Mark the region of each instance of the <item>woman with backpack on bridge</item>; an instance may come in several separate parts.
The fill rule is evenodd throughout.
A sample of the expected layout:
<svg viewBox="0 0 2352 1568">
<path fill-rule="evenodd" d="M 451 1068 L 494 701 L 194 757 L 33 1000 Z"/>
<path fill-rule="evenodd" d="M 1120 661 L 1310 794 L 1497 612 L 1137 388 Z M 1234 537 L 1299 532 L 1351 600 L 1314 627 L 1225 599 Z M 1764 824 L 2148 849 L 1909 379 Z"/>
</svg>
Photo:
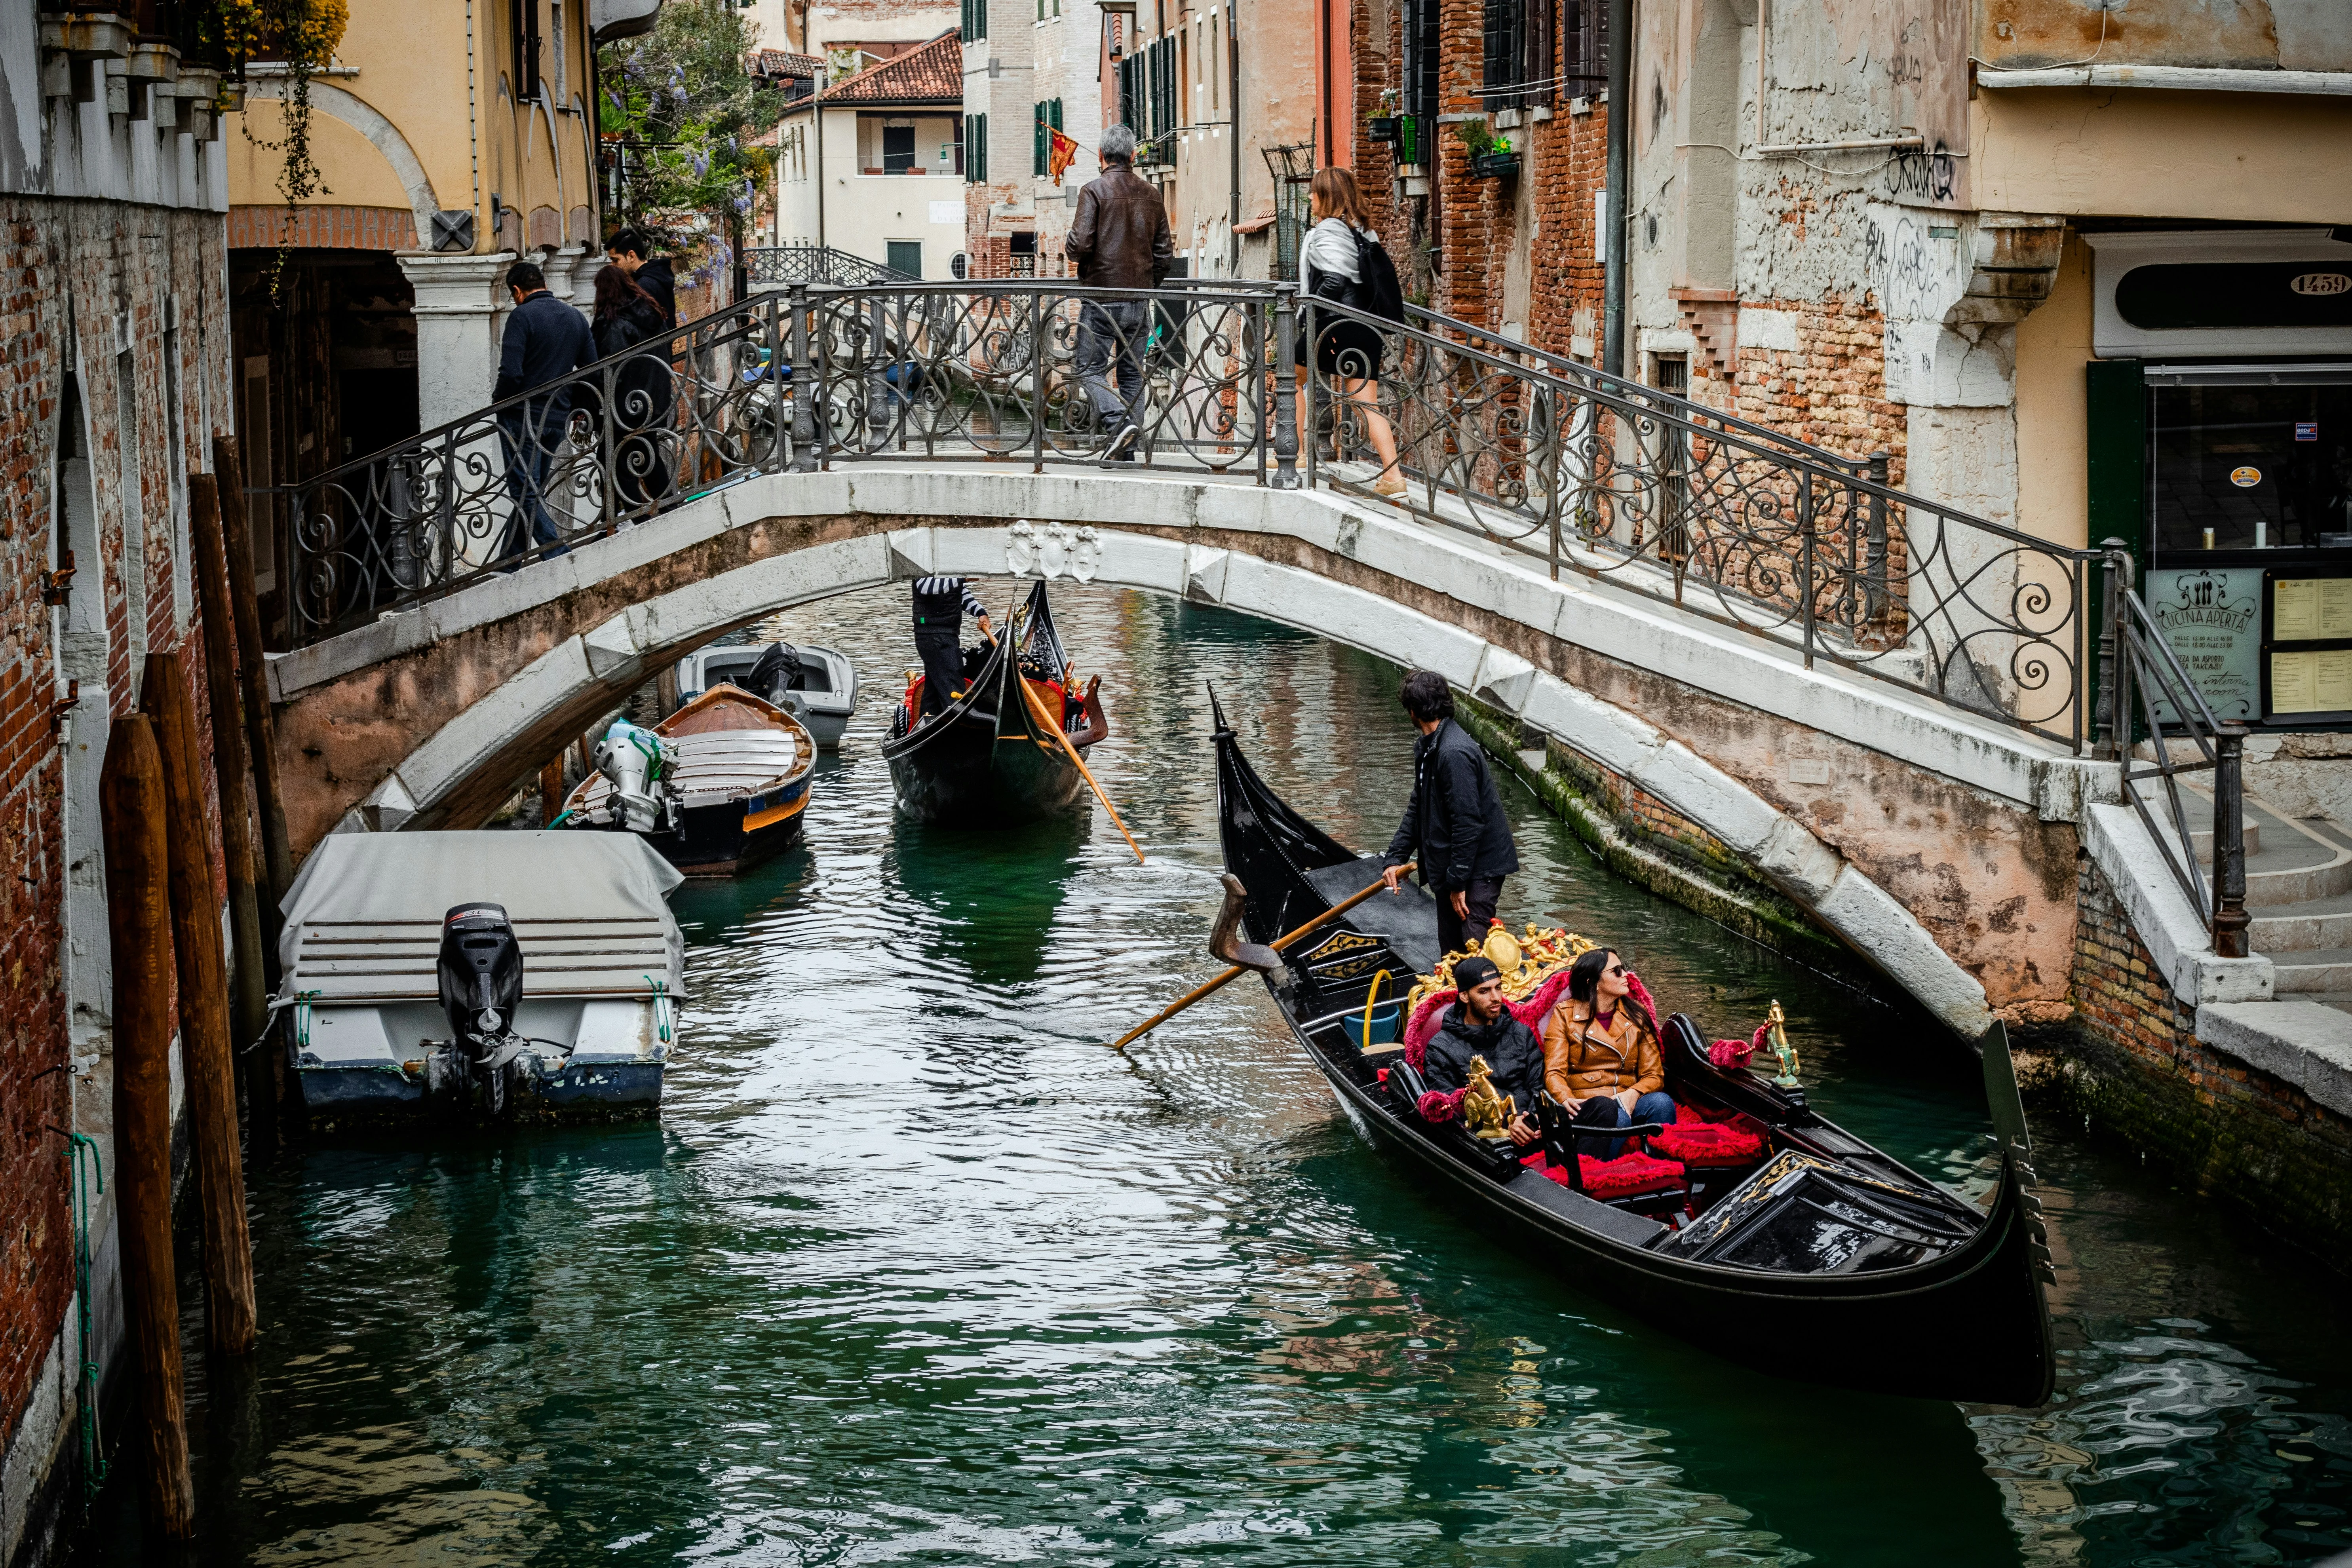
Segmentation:
<svg viewBox="0 0 2352 1568">
<path fill-rule="evenodd" d="M 1301 293 L 1381 318 L 1402 321 L 1402 294 L 1393 265 L 1381 245 L 1352 172 L 1328 166 L 1314 173 L 1309 188 L 1312 226 L 1301 248 Z M 1372 488 L 1385 497 L 1402 497 L 1407 489 L 1391 426 L 1379 405 L 1379 378 L 1383 345 L 1379 331 L 1360 321 L 1343 318 L 1319 321 L 1313 359 L 1317 375 L 1355 406 L 1381 465 Z M 1307 363 L 1306 344 L 1301 341 L 1296 363 Z"/>
</svg>

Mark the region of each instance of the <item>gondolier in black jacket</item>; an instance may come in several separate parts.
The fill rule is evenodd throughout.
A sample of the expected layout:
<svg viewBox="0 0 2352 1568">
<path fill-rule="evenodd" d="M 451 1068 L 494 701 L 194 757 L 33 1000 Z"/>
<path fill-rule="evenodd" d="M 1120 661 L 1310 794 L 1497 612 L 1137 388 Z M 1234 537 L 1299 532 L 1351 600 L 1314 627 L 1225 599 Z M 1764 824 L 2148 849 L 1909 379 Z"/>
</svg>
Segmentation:
<svg viewBox="0 0 2352 1568">
<path fill-rule="evenodd" d="M 962 577 L 944 574 L 919 577 L 912 586 L 913 638 L 924 668 L 923 718 L 944 710 L 962 683 L 961 622 L 967 612 L 975 618 L 983 635 L 992 635 L 990 616 Z"/>
<path fill-rule="evenodd" d="M 1422 733 L 1414 751 L 1415 780 L 1401 825 L 1388 848 L 1385 879 L 1391 891 L 1399 885 L 1405 864 L 1419 857 L 1421 879 L 1437 900 L 1439 936 L 1445 952 L 1482 942 L 1494 919 L 1505 878 L 1518 868 L 1514 842 L 1482 749 L 1454 720 L 1454 702 L 1445 679 L 1433 671 L 1413 670 L 1403 679 L 1400 700 Z"/>
</svg>

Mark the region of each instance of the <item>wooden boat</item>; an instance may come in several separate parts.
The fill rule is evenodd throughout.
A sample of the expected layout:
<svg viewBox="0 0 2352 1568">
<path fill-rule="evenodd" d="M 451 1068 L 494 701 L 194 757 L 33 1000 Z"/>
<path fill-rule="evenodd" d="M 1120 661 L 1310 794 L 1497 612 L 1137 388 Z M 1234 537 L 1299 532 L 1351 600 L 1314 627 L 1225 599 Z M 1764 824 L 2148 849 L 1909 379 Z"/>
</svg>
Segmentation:
<svg viewBox="0 0 2352 1568">
<path fill-rule="evenodd" d="M 653 727 L 653 732 L 677 744 L 679 761 L 662 784 L 678 805 L 677 829 L 659 827 L 643 837 L 688 878 L 734 876 L 794 844 L 802 833 L 817 746 L 807 730 L 782 708 L 723 682 L 706 691 Z M 571 793 L 559 823 L 568 826 L 625 831 L 614 808 L 612 783 L 600 773 L 593 773 Z"/>
<path fill-rule="evenodd" d="M 1691 1019 L 1676 1014 L 1663 1026 L 1667 1087 L 1680 1108 L 1759 1133 L 1743 1165 L 1706 1169 L 1702 1159 L 1654 1179 L 1664 1190 L 1609 1200 L 1589 1135 L 1549 1114 L 1537 1169 L 1522 1163 L 1528 1150 L 1472 1136 L 1461 1121 L 1427 1122 L 1416 1110 L 1422 1086 L 1401 1045 L 1358 1047 L 1346 1026 L 1366 1011 L 1374 975 L 1431 973 L 1440 956 L 1431 897 L 1410 884 L 1395 895 L 1377 894 L 1279 955 L 1286 965 L 1261 972 L 1293 1033 L 1360 1132 L 1412 1166 L 1415 1184 L 1451 1210 L 1482 1218 L 1506 1246 L 1547 1257 L 1567 1279 L 1704 1348 L 1767 1371 L 1812 1382 L 1938 1399 L 2036 1406 L 2049 1398 L 2055 1367 L 2043 1285 L 2051 1277 L 2005 1034 L 1997 1023 L 1985 1043 L 1986 1077 L 2002 1164 L 1989 1210 L 1981 1212 L 1808 1108 L 1803 1097 L 1747 1068 L 1716 1067 Z M 1238 923 L 1250 942 L 1266 944 L 1378 879 L 1381 861 L 1355 855 L 1286 805 L 1255 774 L 1217 710 L 1220 829 L 1228 868 L 1240 886 Z M 1227 957 L 1251 963 L 1253 950 L 1228 946 Z M 1640 1158 L 1660 1162 L 1661 1133 Z"/>
<path fill-rule="evenodd" d="M 1024 682 L 1049 721 L 1057 719 L 1079 752 L 1109 734 L 1096 677 L 1078 693 L 1040 580 L 1008 629 L 945 711 L 921 722 L 921 678 L 910 679 L 882 748 L 900 807 L 919 820 L 960 826 L 985 826 L 1052 815 L 1071 808 L 1086 787 L 1082 773 L 1021 691 Z"/>
<path fill-rule="evenodd" d="M 809 731 L 820 751 L 837 752 L 858 700 L 859 687 L 856 669 L 847 657 L 836 649 L 811 645 L 796 645 L 797 667 L 783 691 L 757 692 L 788 711 Z M 702 648 L 679 659 L 674 668 L 680 707 L 719 685 L 730 682 L 748 689 L 751 675 L 767 650 L 766 645 L 732 645 Z"/>
</svg>

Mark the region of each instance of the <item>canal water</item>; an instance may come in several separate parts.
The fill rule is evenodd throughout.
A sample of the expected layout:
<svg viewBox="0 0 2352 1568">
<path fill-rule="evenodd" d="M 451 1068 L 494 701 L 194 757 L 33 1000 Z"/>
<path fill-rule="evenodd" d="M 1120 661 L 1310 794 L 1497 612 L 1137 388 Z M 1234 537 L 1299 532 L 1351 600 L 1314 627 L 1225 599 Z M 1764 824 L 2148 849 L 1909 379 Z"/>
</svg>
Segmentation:
<svg viewBox="0 0 2352 1568">
<path fill-rule="evenodd" d="M 2294 1563 L 2351 1546 L 2352 1374 L 2341 1284 L 2177 1191 L 2167 1172 L 2038 1126 L 2058 1272 L 2059 1399 L 2035 1414 L 1849 1394 L 1746 1371 L 1643 1327 L 1471 1226 L 1359 1141 L 1255 984 L 1234 985 L 1120 1057 L 1101 1045 L 1206 974 L 1218 863 L 1206 682 L 1214 682 L 1252 759 L 1276 787 L 1354 845 L 1384 843 L 1410 774 L 1394 668 L 1269 624 L 1136 593 L 1063 587 L 1055 609 L 1080 667 L 1102 673 L 1115 734 L 1092 760 L 1152 858 L 1139 867 L 1103 816 L 983 837 L 899 821 L 876 744 L 908 653 L 903 591 L 861 593 L 785 615 L 759 633 L 843 647 L 868 683 L 844 755 L 823 764 L 803 849 L 739 881 L 681 889 L 692 1009 L 658 1122 L 313 1145 L 254 1184 L 263 1348 L 244 1373 L 208 1372 L 192 1308 L 189 1362 L 204 1536 L 197 1562 L 287 1564 L 1412 1563 Z M 1620 946 L 1662 1000 L 1718 1034 L 1744 1033 L 1780 998 L 1825 1111 L 1924 1171 L 1981 1192 L 1986 1121 L 1975 1060 L 1918 1019 L 1616 880 L 1522 789 L 1506 785 L 1524 864 L 1505 909 Z M 146 1563 L 120 1484 L 104 1500 L 86 1561 Z M 1777 1346 L 1792 1372 L 1836 1360 L 1834 1342 Z"/>
</svg>

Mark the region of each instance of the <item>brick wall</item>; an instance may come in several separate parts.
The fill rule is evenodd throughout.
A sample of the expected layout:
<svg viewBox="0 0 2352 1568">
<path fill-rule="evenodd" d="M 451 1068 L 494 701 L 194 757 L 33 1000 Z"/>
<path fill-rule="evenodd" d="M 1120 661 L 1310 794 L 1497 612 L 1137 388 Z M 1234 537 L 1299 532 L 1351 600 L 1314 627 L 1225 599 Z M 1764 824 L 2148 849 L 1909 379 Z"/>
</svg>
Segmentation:
<svg viewBox="0 0 2352 1568">
<path fill-rule="evenodd" d="M 1906 405 L 1888 400 L 1885 391 L 1885 321 L 1873 293 L 1857 300 L 1832 295 L 1815 300 L 1746 300 L 1745 305 L 1795 313 L 1799 348 L 1794 351 L 1738 346 L 1737 379 L 1727 386 L 1712 379 L 1701 356 L 1693 356 L 1695 395 L 1743 418 L 1772 427 L 1793 438 L 1857 458 L 1885 450 L 1891 456 L 1890 484 L 1903 486 L 1907 422 Z"/>
<path fill-rule="evenodd" d="M 78 1003 L 102 1020 L 111 998 L 74 995 L 65 956 L 68 752 L 58 744 L 52 713 L 68 674 L 60 618 L 79 612 L 98 648 L 81 669 L 74 766 L 95 768 L 105 719 L 136 708 L 138 663 L 148 650 L 183 649 L 201 738 L 209 732 L 199 626 L 186 574 L 184 483 L 173 475 L 210 467 L 210 436 L 231 418 L 224 220 L 215 213 L 0 195 L 0 835 L 13 875 L 0 880 L 0 1452 L 15 1443 L 39 1367 L 62 1327 L 74 1284 L 64 1128 L 99 1134 L 110 1191 L 93 1225 L 101 1231 L 111 1216 L 110 1060 L 101 1034 L 100 1064 L 84 1076 L 69 1071 L 68 1008 Z M 71 605 L 56 611 L 41 598 L 59 527 L 52 510 L 67 371 L 77 366 L 96 548 L 78 550 Z M 226 896 L 217 842 L 212 846 L 216 890 Z M 166 367 L 167 330 L 178 369 Z"/>
<path fill-rule="evenodd" d="M 1370 142 L 1367 120 L 1389 112 L 1382 91 L 1402 89 L 1402 45 L 1398 7 L 1356 0 L 1353 8 L 1357 173 L 1409 294 L 1439 311 L 1497 331 L 1515 319 L 1528 342 L 1554 353 L 1594 359 L 1603 289 L 1602 266 L 1596 258 L 1594 196 L 1605 184 L 1608 108 L 1600 100 L 1557 96 L 1545 121 L 1525 108 L 1517 125 L 1505 125 L 1483 98 L 1483 0 L 1446 0 L 1441 16 L 1442 115 L 1487 115 L 1491 127 L 1522 153 L 1516 179 L 1477 179 L 1455 124 L 1426 127 L 1421 155 L 1431 185 L 1427 195 L 1404 195 L 1393 146 Z"/>
<path fill-rule="evenodd" d="M 2178 1003 L 2103 873 L 2087 856 L 2079 862 L 2080 914 L 2073 980 L 2074 1019 L 2065 1034 L 2035 1042 L 2027 1081 L 2057 1096 L 2090 1125 L 2137 1148 L 2155 1168 L 2170 1170 L 2180 1187 L 2244 1207 L 2264 1229 L 2342 1268 L 2352 1236 L 2352 1122 L 2311 1100 L 2300 1089 L 2197 1040 L 2194 1011 Z"/>
</svg>

